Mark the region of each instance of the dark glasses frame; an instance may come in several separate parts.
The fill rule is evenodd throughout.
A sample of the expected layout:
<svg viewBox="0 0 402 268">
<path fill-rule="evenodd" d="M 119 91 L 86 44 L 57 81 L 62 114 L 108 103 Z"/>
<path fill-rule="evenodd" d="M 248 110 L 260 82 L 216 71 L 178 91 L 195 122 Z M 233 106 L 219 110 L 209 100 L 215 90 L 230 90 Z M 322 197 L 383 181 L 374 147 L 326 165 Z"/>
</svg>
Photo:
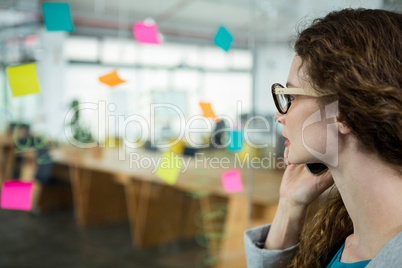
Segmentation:
<svg viewBox="0 0 402 268">
<path fill-rule="evenodd" d="M 317 97 L 326 96 L 323 94 L 317 93 L 314 89 L 310 88 L 286 88 L 280 84 L 279 83 L 275 83 L 271 86 L 271 90 L 272 94 L 277 110 L 282 114 L 286 114 L 290 107 L 291 106 L 290 95 L 303 95 Z M 279 104 L 279 102 L 277 96 L 278 95 L 282 95 L 286 98 L 288 103 L 285 109 L 284 111 Z"/>
</svg>

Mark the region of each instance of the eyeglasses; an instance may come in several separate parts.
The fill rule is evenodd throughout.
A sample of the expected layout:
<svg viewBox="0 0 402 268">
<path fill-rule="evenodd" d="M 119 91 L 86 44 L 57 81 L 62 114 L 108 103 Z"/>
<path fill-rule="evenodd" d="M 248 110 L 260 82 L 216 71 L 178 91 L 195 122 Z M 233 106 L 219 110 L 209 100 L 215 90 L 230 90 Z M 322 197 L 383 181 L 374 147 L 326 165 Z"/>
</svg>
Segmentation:
<svg viewBox="0 0 402 268">
<path fill-rule="evenodd" d="M 304 95 L 316 97 L 325 96 L 322 94 L 317 93 L 314 89 L 310 88 L 286 88 L 281 85 L 282 84 L 276 83 L 271 86 L 273 99 L 278 110 L 281 114 L 286 114 L 289 109 L 291 105 L 291 100 L 292 96 L 290 95 Z"/>
</svg>

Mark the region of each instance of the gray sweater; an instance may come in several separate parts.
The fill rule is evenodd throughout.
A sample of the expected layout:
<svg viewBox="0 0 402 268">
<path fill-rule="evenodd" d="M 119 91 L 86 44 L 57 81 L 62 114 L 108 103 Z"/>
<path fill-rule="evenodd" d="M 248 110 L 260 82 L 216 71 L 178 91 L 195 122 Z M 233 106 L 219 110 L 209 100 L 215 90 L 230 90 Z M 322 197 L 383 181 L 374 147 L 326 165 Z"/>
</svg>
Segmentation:
<svg viewBox="0 0 402 268">
<path fill-rule="evenodd" d="M 248 268 L 274 268 L 286 267 L 289 261 L 296 253 L 298 249 L 298 244 L 284 250 L 274 250 L 262 249 L 257 246 L 256 243 L 264 243 L 271 226 L 270 224 L 247 230 L 244 234 L 244 242 Z M 401 232 L 388 242 L 369 263 L 366 267 L 369 268 L 402 268 L 402 232 Z"/>
</svg>

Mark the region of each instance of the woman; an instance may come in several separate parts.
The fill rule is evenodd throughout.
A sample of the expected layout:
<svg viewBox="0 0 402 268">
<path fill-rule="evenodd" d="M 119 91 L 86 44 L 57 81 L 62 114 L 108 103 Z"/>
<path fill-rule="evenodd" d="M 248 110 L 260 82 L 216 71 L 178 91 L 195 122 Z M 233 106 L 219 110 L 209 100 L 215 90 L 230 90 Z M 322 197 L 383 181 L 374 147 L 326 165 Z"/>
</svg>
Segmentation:
<svg viewBox="0 0 402 268">
<path fill-rule="evenodd" d="M 276 83 L 272 88 L 278 111 L 275 118 L 284 126 L 282 134 L 286 138 L 285 161 L 288 165 L 282 180 L 278 209 L 272 224 L 245 231 L 245 243 L 248 267 L 402 267 L 402 15 L 384 10 L 346 9 L 330 13 L 325 17 L 314 21 L 311 26 L 300 33 L 295 44 L 296 54 L 289 73 L 286 90 Z M 309 205 L 325 191 L 325 202 L 312 217 L 306 218 Z M 317 176 L 308 172 L 304 164 L 323 163 L 330 169 Z"/>
</svg>

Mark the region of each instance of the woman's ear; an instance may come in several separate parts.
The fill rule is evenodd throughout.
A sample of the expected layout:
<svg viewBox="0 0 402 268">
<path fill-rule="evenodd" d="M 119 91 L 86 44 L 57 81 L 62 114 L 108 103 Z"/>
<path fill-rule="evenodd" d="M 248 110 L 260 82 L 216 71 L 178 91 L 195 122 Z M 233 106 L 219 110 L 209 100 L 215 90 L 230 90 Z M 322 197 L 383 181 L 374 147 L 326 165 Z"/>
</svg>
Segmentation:
<svg viewBox="0 0 402 268">
<path fill-rule="evenodd" d="M 351 131 L 350 127 L 347 125 L 342 115 L 343 114 L 338 113 L 337 119 L 338 129 L 340 133 L 346 135 L 344 134 L 349 134 Z"/>
<path fill-rule="evenodd" d="M 338 123 L 338 129 L 340 133 L 346 135 L 344 134 L 348 134 L 352 131 L 351 130 L 346 124 L 342 122 L 338 122 L 337 125 Z"/>
</svg>

